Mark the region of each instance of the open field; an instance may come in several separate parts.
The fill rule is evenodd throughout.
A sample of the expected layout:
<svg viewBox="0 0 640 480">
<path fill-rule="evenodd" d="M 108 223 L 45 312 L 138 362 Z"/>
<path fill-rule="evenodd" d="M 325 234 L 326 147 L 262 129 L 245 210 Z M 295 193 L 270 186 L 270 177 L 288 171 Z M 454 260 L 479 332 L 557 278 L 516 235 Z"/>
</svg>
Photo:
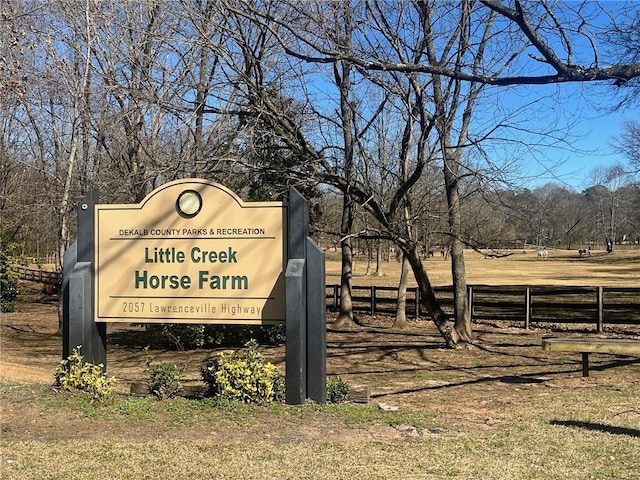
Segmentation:
<svg viewBox="0 0 640 480">
<path fill-rule="evenodd" d="M 592 251 L 592 256 L 579 256 L 575 250 L 550 250 L 548 260 L 538 260 L 535 251 L 528 250 L 525 255 L 522 250 L 517 250 L 502 258 L 485 258 L 479 253 L 472 251 L 465 252 L 465 261 L 468 284 L 506 285 L 531 285 L 640 286 L 640 250 L 620 250 L 611 255 L 601 251 Z M 368 259 L 356 256 L 353 285 L 376 285 L 397 286 L 400 270 L 400 263 L 396 261 L 383 263 L 383 277 L 365 276 Z M 451 285 L 450 261 L 437 255 L 423 260 L 433 286 Z M 339 252 L 327 251 L 327 284 L 339 284 L 340 274 Z"/>
<path fill-rule="evenodd" d="M 535 285 L 636 286 L 640 285 L 640 249 L 617 250 L 612 256 L 603 251 L 593 250 L 590 256 L 579 256 L 576 250 L 549 250 L 548 260 L 538 260 L 534 250 L 517 250 L 501 252 L 505 256 L 498 258 L 486 258 L 479 253 L 469 250 L 465 251 L 465 260 L 468 284 L 509 285 Z M 398 261 L 382 262 L 382 276 L 365 275 L 367 268 L 367 257 L 357 256 L 354 259 L 354 285 L 372 285 L 397 286 L 401 265 Z M 423 260 L 433 286 L 451 285 L 450 260 L 446 260 L 436 252 L 435 256 Z M 326 250 L 326 264 L 327 284 L 340 284 L 340 251 Z M 53 264 L 38 265 L 32 264 L 28 268 L 52 271 L 56 268 Z M 375 271 L 375 263 L 370 270 Z"/>
<path fill-rule="evenodd" d="M 0 346 L 0 476 L 4 479 L 131 479 L 150 478 L 201 479 L 450 479 L 638 479 L 640 473 L 640 359 L 607 355 L 591 355 L 592 376 L 583 379 L 579 354 L 542 352 L 541 338 L 559 332 L 475 325 L 476 341 L 471 349 L 447 351 L 430 322 L 412 322 L 407 330 L 394 332 L 387 317 L 362 317 L 365 326 L 351 332 L 328 330 L 328 374 L 339 375 L 351 385 L 367 385 L 371 391 L 371 403 L 324 406 L 216 406 L 204 400 L 178 399 L 163 402 L 127 395 L 130 382 L 145 381 L 145 358 L 188 365 L 187 381 L 198 383 L 200 366 L 215 353 L 207 349 L 182 352 L 152 349 L 135 342 L 136 330 L 126 324 L 109 326 L 108 374 L 117 377 L 118 396 L 107 405 L 91 404 L 81 396 L 56 393 L 50 386 L 61 355 L 61 338 L 56 335 L 57 307 L 33 290 L 15 313 L 1 315 Z M 538 261 L 530 254 L 491 260 L 468 254 L 469 283 L 518 283 L 596 285 L 637 285 L 640 272 L 640 254 L 623 252 L 582 259 L 567 253 L 562 259 L 553 252 L 548 261 Z M 399 265 L 386 263 L 384 277 L 363 277 L 365 262 L 357 262 L 354 284 L 376 283 L 395 285 Z M 448 263 L 437 256 L 426 261 L 435 284 L 448 284 Z M 265 355 L 283 370 L 284 347 L 263 348 Z M 640 339 L 640 331 L 627 330 L 600 335 Z M 327 267 L 329 284 L 338 271 L 329 251 Z M 380 409 L 380 404 L 399 408 L 395 411 Z M 570 336 L 584 332 L 561 332 Z"/>
</svg>

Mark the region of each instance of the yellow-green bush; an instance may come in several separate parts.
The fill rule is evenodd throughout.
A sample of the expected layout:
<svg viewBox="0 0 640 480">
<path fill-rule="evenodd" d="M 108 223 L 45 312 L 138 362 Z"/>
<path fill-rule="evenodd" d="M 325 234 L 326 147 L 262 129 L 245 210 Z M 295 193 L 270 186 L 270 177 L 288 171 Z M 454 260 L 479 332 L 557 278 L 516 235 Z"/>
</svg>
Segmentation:
<svg viewBox="0 0 640 480">
<path fill-rule="evenodd" d="M 248 403 L 264 403 L 276 400 L 282 400 L 284 396 L 284 377 L 272 363 L 268 362 L 258 350 L 258 346 L 255 341 L 251 341 L 246 344 L 246 350 L 240 352 L 233 350 L 228 350 L 218 353 L 217 357 L 202 368 L 202 378 L 207 385 L 210 395 L 230 400 L 236 400 Z"/>
<path fill-rule="evenodd" d="M 101 364 L 96 365 L 91 363 L 85 362 L 83 356 L 80 354 L 81 346 L 74 348 L 72 353 L 68 358 L 61 361 L 55 373 L 55 385 L 60 388 L 69 391 L 75 390 L 87 392 L 91 395 L 92 399 L 99 400 L 104 400 L 111 396 L 113 388 L 116 382 L 115 377 L 107 377 L 103 371 L 104 366 Z"/>
</svg>

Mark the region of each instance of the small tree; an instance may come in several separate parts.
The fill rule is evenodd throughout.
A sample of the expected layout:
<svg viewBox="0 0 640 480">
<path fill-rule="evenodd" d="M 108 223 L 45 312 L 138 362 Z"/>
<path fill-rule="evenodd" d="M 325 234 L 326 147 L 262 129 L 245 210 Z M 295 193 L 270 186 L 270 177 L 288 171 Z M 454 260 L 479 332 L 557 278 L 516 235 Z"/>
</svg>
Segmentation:
<svg viewBox="0 0 640 480">
<path fill-rule="evenodd" d="M 18 295 L 18 276 L 16 271 L 12 268 L 15 262 L 15 256 L 16 244 L 12 242 L 8 242 L 4 240 L 3 232 L 0 232 L 0 313 L 10 312 L 14 311 L 15 305 Z"/>
</svg>

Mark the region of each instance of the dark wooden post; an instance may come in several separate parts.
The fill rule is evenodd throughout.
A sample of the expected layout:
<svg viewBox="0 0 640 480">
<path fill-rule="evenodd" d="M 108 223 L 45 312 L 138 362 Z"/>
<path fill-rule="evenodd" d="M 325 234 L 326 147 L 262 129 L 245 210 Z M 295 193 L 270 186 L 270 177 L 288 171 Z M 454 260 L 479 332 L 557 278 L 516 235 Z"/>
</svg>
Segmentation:
<svg viewBox="0 0 640 480">
<path fill-rule="evenodd" d="M 375 316 L 376 312 L 376 287 L 371 285 L 370 290 L 370 314 Z"/>
<path fill-rule="evenodd" d="M 303 403 L 306 397 L 306 383 L 307 379 L 306 356 L 306 299 L 304 293 L 305 259 L 289 259 L 285 275 L 286 287 L 286 349 L 285 353 L 286 367 L 286 377 L 285 381 L 286 393 L 286 403 L 295 405 Z"/>
<path fill-rule="evenodd" d="M 531 311 L 531 289 L 528 285 L 525 288 L 525 329 L 529 329 L 530 327 Z"/>
<path fill-rule="evenodd" d="M 307 397 L 319 403 L 326 403 L 326 307 L 325 262 L 324 252 L 308 237 L 308 201 L 294 188 L 290 188 L 289 195 L 288 230 L 288 262 L 286 274 L 286 401 L 290 404 L 301 404 Z"/>
<path fill-rule="evenodd" d="M 326 403 L 326 322 L 325 255 L 323 250 L 308 236 L 306 249 L 307 261 L 307 293 L 307 326 L 306 330 L 307 340 L 307 397 L 320 404 Z"/>
<path fill-rule="evenodd" d="M 93 277 L 94 237 L 94 208 L 98 201 L 98 195 L 97 191 L 92 191 L 83 199 L 78 208 L 78 230 L 77 241 L 65 252 L 63 272 L 63 358 L 67 358 L 77 346 L 81 346 L 81 353 L 85 361 L 94 364 L 102 364 L 106 371 L 106 324 L 102 322 L 95 322 L 94 287 Z"/>
<path fill-rule="evenodd" d="M 597 289 L 597 309 L 598 313 L 597 328 L 597 333 L 602 333 L 604 330 L 604 294 L 603 287 L 599 286 Z"/>
</svg>

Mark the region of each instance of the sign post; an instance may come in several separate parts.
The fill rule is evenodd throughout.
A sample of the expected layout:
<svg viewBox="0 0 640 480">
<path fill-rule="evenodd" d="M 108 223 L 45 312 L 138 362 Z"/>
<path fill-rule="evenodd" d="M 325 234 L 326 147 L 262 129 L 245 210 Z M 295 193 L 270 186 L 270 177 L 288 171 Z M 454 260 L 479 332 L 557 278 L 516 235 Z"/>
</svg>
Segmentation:
<svg viewBox="0 0 640 480">
<path fill-rule="evenodd" d="M 94 221 L 94 208 L 98 200 L 98 192 L 92 191 L 83 199 L 78 208 L 78 240 L 65 252 L 64 258 L 63 281 L 63 358 L 67 358 L 76 347 L 81 347 L 81 353 L 86 361 L 97 365 L 101 363 L 106 370 L 106 324 L 94 321 L 94 307 L 93 298 L 94 278 L 93 263 L 94 245 L 93 241 Z"/>
</svg>

